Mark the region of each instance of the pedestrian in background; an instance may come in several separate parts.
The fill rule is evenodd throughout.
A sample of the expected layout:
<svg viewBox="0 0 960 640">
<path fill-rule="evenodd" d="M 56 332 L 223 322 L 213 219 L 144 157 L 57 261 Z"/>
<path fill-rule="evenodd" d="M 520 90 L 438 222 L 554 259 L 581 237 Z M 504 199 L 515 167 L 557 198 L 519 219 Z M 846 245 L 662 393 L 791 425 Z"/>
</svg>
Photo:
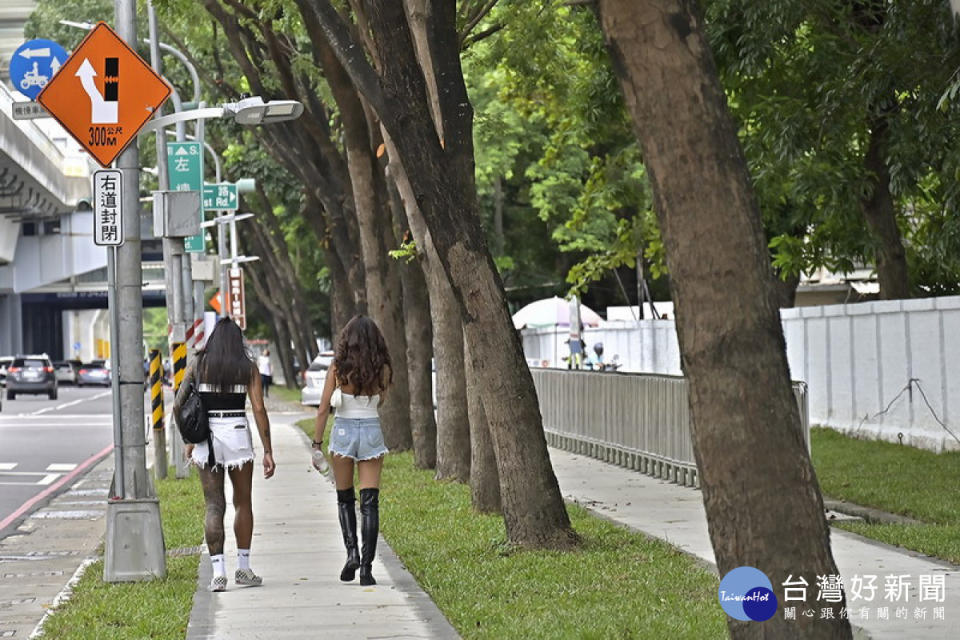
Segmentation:
<svg viewBox="0 0 960 640">
<path fill-rule="evenodd" d="M 337 409 L 328 446 L 337 490 L 339 521 L 348 557 L 339 577 L 343 581 L 352 581 L 359 567 L 360 585 L 375 585 L 371 567 L 375 554 L 379 528 L 379 485 L 384 455 L 389 451 L 385 446 L 378 413 L 384 394 L 392 381 L 391 359 L 383 336 L 376 324 L 368 317 L 358 315 L 351 319 L 341 332 L 336 345 L 334 360 L 329 369 L 316 418 L 313 463 L 318 470 L 323 470 L 322 442 L 332 400 Z M 355 466 L 357 470 L 360 498 L 362 552 L 358 552 L 357 525 L 355 508 L 354 475 Z"/>
<path fill-rule="evenodd" d="M 263 393 L 264 397 L 269 397 L 269 388 L 272 383 L 272 367 L 270 359 L 270 352 L 269 348 L 265 348 L 262 354 L 257 359 L 257 367 L 259 371 L 262 382 Z"/>
<path fill-rule="evenodd" d="M 194 364 L 187 372 L 175 400 L 174 414 L 179 415 L 191 378 L 201 396 L 209 417 L 210 440 L 195 445 L 186 443 L 185 456 L 198 467 L 206 505 L 205 536 L 214 574 L 209 590 L 217 592 L 226 590 L 227 582 L 224 554 L 224 515 L 225 511 L 224 478 L 228 474 L 232 483 L 235 514 L 233 527 L 238 549 L 238 567 L 235 573 L 235 584 L 242 586 L 259 586 L 263 580 L 250 568 L 250 551 L 254 521 L 252 509 L 252 485 L 254 453 L 251 433 L 245 411 L 245 400 L 249 398 L 263 448 L 264 477 L 269 479 L 274 473 L 269 420 L 264 406 L 260 375 L 244 345 L 241 330 L 229 317 L 218 321 L 203 350 L 198 353 Z"/>
</svg>

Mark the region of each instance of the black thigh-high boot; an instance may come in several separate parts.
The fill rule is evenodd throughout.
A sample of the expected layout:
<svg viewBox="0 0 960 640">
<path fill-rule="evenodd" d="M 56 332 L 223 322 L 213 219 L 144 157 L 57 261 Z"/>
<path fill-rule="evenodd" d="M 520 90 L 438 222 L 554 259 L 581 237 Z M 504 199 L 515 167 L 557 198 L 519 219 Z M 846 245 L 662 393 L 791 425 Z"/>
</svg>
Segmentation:
<svg viewBox="0 0 960 640">
<path fill-rule="evenodd" d="M 347 559 L 339 577 L 343 581 L 352 581 L 360 564 L 357 534 L 357 524 L 355 506 L 356 500 L 353 487 L 337 491 L 339 521 L 347 554 Z"/>
<path fill-rule="evenodd" d="M 371 566 L 375 555 L 379 528 L 379 488 L 366 488 L 360 490 L 361 533 L 362 539 L 362 552 L 360 560 L 360 585 L 365 586 L 377 584 L 371 573 Z"/>
</svg>

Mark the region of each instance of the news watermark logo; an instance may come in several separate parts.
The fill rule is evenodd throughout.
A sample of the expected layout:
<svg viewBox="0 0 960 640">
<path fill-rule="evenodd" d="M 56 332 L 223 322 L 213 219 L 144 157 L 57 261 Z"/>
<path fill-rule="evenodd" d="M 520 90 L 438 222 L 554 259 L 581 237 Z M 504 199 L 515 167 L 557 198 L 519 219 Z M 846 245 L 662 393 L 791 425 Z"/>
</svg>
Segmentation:
<svg viewBox="0 0 960 640">
<path fill-rule="evenodd" d="M 765 621 L 771 618 L 777 611 L 778 603 L 771 581 L 762 571 L 750 566 L 743 566 L 732 570 L 723 577 L 718 590 L 718 599 L 723 610 L 732 618 L 743 621 Z"/>
</svg>

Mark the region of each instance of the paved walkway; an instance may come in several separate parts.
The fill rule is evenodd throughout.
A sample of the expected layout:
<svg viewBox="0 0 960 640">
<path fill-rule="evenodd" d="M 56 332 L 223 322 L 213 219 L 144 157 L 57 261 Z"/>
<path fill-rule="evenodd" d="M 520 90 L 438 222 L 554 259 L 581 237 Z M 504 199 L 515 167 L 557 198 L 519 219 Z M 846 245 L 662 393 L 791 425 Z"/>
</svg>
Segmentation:
<svg viewBox="0 0 960 640">
<path fill-rule="evenodd" d="M 308 438 L 293 422 L 307 415 L 271 415 L 273 444 L 278 467 L 274 478 L 264 481 L 259 463 L 254 478 L 255 533 L 251 553 L 251 566 L 265 579 L 262 588 L 236 588 L 231 581 L 236 567 L 236 548 L 232 533 L 232 507 L 228 507 L 226 519 L 227 539 L 225 550 L 230 585 L 225 593 L 209 594 L 210 564 L 206 552 L 201 559 L 200 573 L 187 635 L 188 640 L 206 639 L 229 640 L 303 638 L 459 638 L 456 632 L 399 561 L 381 536 L 372 572 L 379 583 L 372 587 L 360 587 L 358 581 L 344 584 L 338 578 L 345 556 L 338 522 L 334 484 L 317 474 L 309 464 Z"/>
<path fill-rule="evenodd" d="M 960 570 L 946 563 L 870 540 L 833 528 L 831 537 L 834 556 L 846 585 L 852 576 L 877 575 L 877 593 L 872 602 L 856 601 L 848 604 L 852 611 L 851 622 L 858 627 L 857 638 L 911 640 L 957 638 L 960 625 Z M 663 540 L 715 567 L 715 560 L 709 537 L 701 492 L 664 482 L 636 472 L 591 458 L 551 448 L 550 454 L 563 497 L 577 502 L 596 513 Z M 921 575 L 945 575 L 945 603 L 918 602 L 918 582 Z M 884 600 L 883 577 L 889 574 L 908 575 L 911 585 L 907 601 L 891 602 Z M 877 607 L 889 606 L 889 620 L 877 620 Z M 898 606 L 907 606 L 908 619 L 895 619 L 895 611 Z M 943 606 L 946 620 L 933 620 L 933 608 Z M 915 607 L 926 607 L 926 621 L 915 619 Z M 860 605 L 868 605 L 868 620 L 860 619 Z M 815 580 L 808 577 L 812 588 L 807 597 L 816 598 Z"/>
</svg>

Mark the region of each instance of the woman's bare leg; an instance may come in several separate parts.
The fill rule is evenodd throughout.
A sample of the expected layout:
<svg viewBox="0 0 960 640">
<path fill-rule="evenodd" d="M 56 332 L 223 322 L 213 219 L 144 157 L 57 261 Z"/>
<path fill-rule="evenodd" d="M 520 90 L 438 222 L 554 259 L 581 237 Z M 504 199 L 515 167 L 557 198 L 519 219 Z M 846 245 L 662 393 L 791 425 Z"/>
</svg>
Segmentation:
<svg viewBox="0 0 960 640">
<path fill-rule="evenodd" d="M 204 521 L 205 538 L 210 555 L 218 555 L 223 553 L 224 539 L 224 515 L 225 511 L 224 474 L 221 468 L 201 467 L 199 473 L 206 506 L 205 523 Z"/>
<path fill-rule="evenodd" d="M 254 463 L 250 461 L 237 468 L 230 469 L 229 473 L 233 489 L 233 502 L 235 510 L 234 529 L 238 549 L 250 549 L 254 523 L 252 508 L 252 480 Z"/>
<path fill-rule="evenodd" d="M 360 490 L 371 488 L 379 488 L 380 481 L 383 463 L 383 456 L 375 459 L 360 461 L 357 463 L 358 467 L 358 483 Z"/>
<path fill-rule="evenodd" d="M 336 488 L 339 490 L 351 489 L 354 485 L 354 459 L 347 457 L 334 454 L 331 457 L 331 464 L 334 474 Z"/>
</svg>

